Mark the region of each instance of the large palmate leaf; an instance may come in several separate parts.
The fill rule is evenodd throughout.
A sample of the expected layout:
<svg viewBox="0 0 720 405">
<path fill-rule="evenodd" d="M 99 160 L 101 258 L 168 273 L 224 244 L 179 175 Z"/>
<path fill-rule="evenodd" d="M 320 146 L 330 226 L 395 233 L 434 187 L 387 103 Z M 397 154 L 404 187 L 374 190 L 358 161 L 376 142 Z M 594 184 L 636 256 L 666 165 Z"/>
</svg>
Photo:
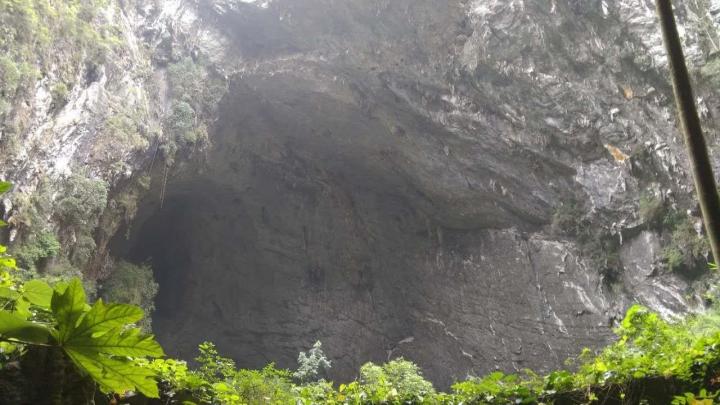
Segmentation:
<svg viewBox="0 0 720 405">
<path fill-rule="evenodd" d="M 141 333 L 140 329 L 134 328 L 122 331 L 118 328 L 107 331 L 98 336 L 92 335 L 84 335 L 74 336 L 69 340 L 65 342 L 64 347 L 70 350 L 81 350 L 87 353 L 94 353 L 118 356 L 137 357 L 159 357 L 164 355 L 163 351 L 152 335 L 145 335 Z"/>
<path fill-rule="evenodd" d="M 128 391 L 136 390 L 148 397 L 153 398 L 159 397 L 158 389 L 154 371 L 146 367 L 139 367 L 131 360 L 124 358 L 113 358 L 98 354 L 94 351 L 87 351 L 80 349 L 65 348 L 65 352 L 75 364 L 93 378 L 99 385 L 102 392 L 114 392 L 122 394 Z"/>
<path fill-rule="evenodd" d="M 51 299 L 51 309 L 58 326 L 58 341 L 62 344 L 70 334 L 74 330 L 78 320 L 85 311 L 86 305 L 86 296 L 81 281 L 75 277 L 67 286 L 57 286 Z"/>
<path fill-rule="evenodd" d="M 72 331 L 71 336 L 68 336 L 68 341 L 77 337 L 95 335 L 114 329 L 125 327 L 127 325 L 136 323 L 143 318 L 144 314 L 143 310 L 136 306 L 116 303 L 106 304 L 105 305 L 101 299 L 95 302 L 88 312 L 83 315 L 76 327 Z"/>
<path fill-rule="evenodd" d="M 164 355 L 163 351 L 152 335 L 142 335 L 140 329 L 128 327 L 143 318 L 144 313 L 139 307 L 123 304 L 106 304 L 100 299 L 91 307 L 86 307 L 84 294 L 80 280 L 73 280 L 67 285 L 56 289 L 51 301 L 51 308 L 57 320 L 57 328 L 58 342 L 68 356 L 78 368 L 92 377 L 104 391 L 122 393 L 129 390 L 137 390 L 150 397 L 158 397 L 154 371 L 139 366 L 130 358 L 147 357 L 159 357 Z"/>
<path fill-rule="evenodd" d="M 51 336 L 50 331 L 47 327 L 39 323 L 28 321 L 13 313 L 4 310 L 0 310 L 0 336 L 18 341 L 27 343 L 44 344 L 48 342 Z"/>
<path fill-rule="evenodd" d="M 51 301 L 53 293 L 53 289 L 46 282 L 39 280 L 30 280 L 23 285 L 23 297 L 28 300 L 32 304 L 46 309 L 50 309 Z"/>
</svg>

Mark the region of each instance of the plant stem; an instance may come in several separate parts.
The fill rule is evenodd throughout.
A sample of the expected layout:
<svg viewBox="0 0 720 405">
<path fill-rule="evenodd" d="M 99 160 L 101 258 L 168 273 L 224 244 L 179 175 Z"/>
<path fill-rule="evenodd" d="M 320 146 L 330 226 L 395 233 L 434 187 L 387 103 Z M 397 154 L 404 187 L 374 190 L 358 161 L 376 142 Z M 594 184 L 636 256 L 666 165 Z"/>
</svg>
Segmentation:
<svg viewBox="0 0 720 405">
<path fill-rule="evenodd" d="M 706 231 L 709 237 L 714 260 L 720 260 L 720 201 L 708 152 L 701 126 L 682 48 L 672 8 L 671 0 L 656 0 L 656 9 L 660 21 L 671 73 L 676 104 L 682 126 L 684 136 L 692 167 L 694 182 L 700 205 Z"/>
<path fill-rule="evenodd" d="M 10 343 L 28 345 L 33 346 L 54 347 L 56 347 L 54 345 L 39 343 L 34 343 L 17 340 L 9 338 L 6 338 L 0 337 L 0 341 L 8 342 Z"/>
</svg>

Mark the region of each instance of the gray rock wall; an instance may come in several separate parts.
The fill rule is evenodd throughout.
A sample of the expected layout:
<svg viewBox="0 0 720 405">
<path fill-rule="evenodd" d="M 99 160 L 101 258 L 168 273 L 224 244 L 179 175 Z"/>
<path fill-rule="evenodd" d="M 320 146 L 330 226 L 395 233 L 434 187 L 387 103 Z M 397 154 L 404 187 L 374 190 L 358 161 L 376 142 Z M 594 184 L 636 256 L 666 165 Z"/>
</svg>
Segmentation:
<svg viewBox="0 0 720 405">
<path fill-rule="evenodd" d="M 206 58 L 230 86 L 212 120 L 207 148 L 180 156 L 165 180 L 162 166 L 153 166 L 154 181 L 132 222 L 118 232 L 109 252 L 101 242 L 99 254 L 153 262 L 160 289 L 153 325 L 168 352 L 192 359 L 197 343 L 210 339 L 242 366 L 261 366 L 271 360 L 292 368 L 298 352 L 320 339 L 334 364 L 332 378 L 350 379 L 361 363 L 403 356 L 418 363 L 432 380 L 443 386 L 469 373 L 558 367 L 586 346 L 599 347 L 611 338 L 611 327 L 631 302 L 645 303 L 669 317 L 697 306 L 690 281 L 664 271 L 659 259 L 662 239 L 638 218 L 639 194 L 652 189 L 680 211 L 692 207 L 687 161 L 677 132 L 667 74 L 650 1 L 544 1 L 326 0 L 162 2 L 159 13 L 128 13 L 133 42 L 151 38 L 156 53 L 151 57 L 161 110 L 166 107 L 165 64 L 173 58 L 172 45 L 181 41 L 193 57 Z M 550 230 L 551 215 L 570 198 L 580 201 L 587 226 L 608 231 L 620 244 L 621 276 L 611 283 L 580 252 L 577 241 Z M 677 5 L 687 51 L 695 72 L 714 56 L 720 4 L 709 0 L 699 16 L 696 2 Z M 69 170 L 89 164 L 83 148 L 59 149 L 47 142 L 28 161 L 45 168 L 57 167 L 58 155 Z M 699 76 L 698 97 L 713 152 L 716 148 L 716 117 L 720 111 L 717 89 Z M 154 155 L 152 145 L 137 155 L 125 156 L 130 176 L 145 171 Z M 92 146 L 99 134 L 72 127 L 55 138 Z M 28 171 L 12 166 L 3 176 L 30 184 Z M 98 176 L 112 178 L 102 162 L 90 165 Z M 104 92 L 123 95 L 102 81 L 77 94 L 102 85 Z"/>
</svg>

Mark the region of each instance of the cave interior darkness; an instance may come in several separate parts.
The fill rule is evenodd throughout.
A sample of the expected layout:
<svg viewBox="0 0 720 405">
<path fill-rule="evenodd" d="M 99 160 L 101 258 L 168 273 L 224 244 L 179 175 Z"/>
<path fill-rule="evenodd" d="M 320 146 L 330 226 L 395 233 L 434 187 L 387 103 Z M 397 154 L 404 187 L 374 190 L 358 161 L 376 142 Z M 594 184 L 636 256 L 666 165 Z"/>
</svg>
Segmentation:
<svg viewBox="0 0 720 405">
<path fill-rule="evenodd" d="M 482 374 L 498 365 L 508 370 L 529 366 L 539 371 L 558 365 L 582 346 L 597 346 L 611 334 L 594 316 L 575 318 L 577 303 L 554 278 L 560 255 L 541 241 L 526 241 L 519 232 L 529 217 L 533 223 L 543 209 L 540 196 L 521 193 L 503 203 L 487 178 L 528 170 L 524 163 L 499 166 L 496 152 L 489 152 L 485 144 L 462 148 L 449 158 L 442 147 L 455 138 L 440 127 L 401 108 L 384 110 L 393 120 L 368 113 L 364 105 L 315 92 L 316 83 L 276 77 L 271 80 L 247 78 L 233 85 L 224 101 L 207 150 L 173 169 L 160 207 L 161 182 L 156 178 L 128 229 L 119 231 L 111 244 L 111 256 L 137 263 L 150 262 L 159 286 L 152 328 L 168 354 L 192 361 L 201 342 L 213 341 L 223 355 L 234 358 L 239 366 L 257 368 L 274 361 L 279 367 L 295 368 L 298 353 L 320 340 L 333 365 L 329 376 L 336 381 L 354 380 L 361 365 L 367 361 L 382 362 L 402 356 L 418 364 L 429 379 L 442 388 L 470 373 Z M 546 328 L 549 299 L 575 335 L 558 328 Z M 580 283 L 594 284 L 595 280 L 569 265 L 565 273 Z M 390 107 L 395 104 L 385 87 L 374 90 Z M 522 181 L 541 182 L 549 173 L 533 177 L 513 175 Z M 507 192 L 533 186 L 506 182 Z M 469 176 L 477 186 L 469 188 Z"/>
</svg>

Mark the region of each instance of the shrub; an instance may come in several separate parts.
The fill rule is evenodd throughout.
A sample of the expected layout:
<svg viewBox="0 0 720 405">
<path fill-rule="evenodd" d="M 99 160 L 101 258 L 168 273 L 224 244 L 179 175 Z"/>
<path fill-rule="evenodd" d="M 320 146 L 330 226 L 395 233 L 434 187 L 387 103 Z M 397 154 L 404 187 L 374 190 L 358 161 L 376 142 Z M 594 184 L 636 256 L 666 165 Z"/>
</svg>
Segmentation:
<svg viewBox="0 0 720 405">
<path fill-rule="evenodd" d="M 598 272 L 603 275 L 605 281 L 611 283 L 617 280 L 622 269 L 622 264 L 619 253 L 620 245 L 618 237 L 601 227 L 594 226 L 586 216 L 581 203 L 574 198 L 562 203 L 556 210 L 552 217 L 551 228 L 555 233 L 571 237 L 577 241 L 581 253 Z"/>
<path fill-rule="evenodd" d="M 482 378 L 470 378 L 465 381 L 454 384 L 452 388 L 458 397 L 462 398 L 467 403 L 502 404 L 530 404 L 537 403 L 542 391 L 542 383 L 537 378 L 523 379 L 517 375 L 507 375 L 498 371 L 490 374 Z"/>
<path fill-rule="evenodd" d="M 698 394 L 687 392 L 680 396 L 675 396 L 671 404 L 672 405 L 712 405 L 717 400 L 720 395 L 720 391 L 709 392 L 705 389 L 701 389 Z"/>
<path fill-rule="evenodd" d="M 164 131 L 166 136 L 161 148 L 161 155 L 168 165 L 173 164 L 175 155 L 178 149 L 206 143 L 207 137 L 207 129 L 203 122 L 211 116 L 215 108 L 227 89 L 225 81 L 217 75 L 212 73 L 205 65 L 186 56 L 177 62 L 169 65 L 167 71 L 170 97 L 173 101 L 171 107 L 164 120 Z"/>
<path fill-rule="evenodd" d="M 145 313 L 145 317 L 140 325 L 147 331 L 151 331 L 151 315 L 155 308 L 154 302 L 159 286 L 155 281 L 151 267 L 147 265 L 137 265 L 124 261 L 120 261 L 112 270 L 109 277 L 103 282 L 100 294 L 105 301 L 135 305 L 143 309 Z"/>
<path fill-rule="evenodd" d="M 104 127 L 105 137 L 107 137 L 110 145 L 115 145 L 119 149 L 128 149 L 133 150 L 147 148 L 148 142 L 140 133 L 138 128 L 141 118 L 130 112 L 122 112 L 116 112 L 112 114 L 105 120 Z"/>
<path fill-rule="evenodd" d="M 638 304 L 629 309 L 616 333 L 619 337 L 618 341 L 604 349 L 595 357 L 588 350 L 580 359 L 581 363 L 576 379 L 576 386 L 591 385 L 603 385 L 609 383 L 626 383 L 634 379 L 656 376 L 669 377 L 692 384 L 701 383 L 712 367 L 717 366 L 720 355 L 715 348 L 720 342 L 720 328 L 717 309 L 672 323 L 665 321 L 657 314 Z"/>
<path fill-rule="evenodd" d="M 646 308 L 637 305 L 630 308 L 620 326 L 615 331 L 619 339 L 596 354 L 587 349 L 576 359 L 578 372 L 559 370 L 542 377 L 528 370 L 523 375 L 494 372 L 484 377 L 471 377 L 453 385 L 453 394 L 436 393 L 431 384 L 422 377 L 416 365 L 401 358 L 382 365 L 367 363 L 361 368 L 359 380 L 339 385 L 336 390 L 331 382 L 321 381 L 298 385 L 291 384 L 289 371 L 276 369 L 272 364 L 261 370 L 236 370 L 232 360 L 221 357 L 211 343 L 200 345 L 199 370 L 188 370 L 186 363 L 173 360 L 156 360 L 148 364 L 167 385 L 167 394 L 180 402 L 184 399 L 205 403 L 242 404 L 322 404 L 333 405 L 366 404 L 497 404 L 571 403 L 593 403 L 598 400 L 615 403 L 637 403 L 645 396 L 643 381 L 663 379 L 675 390 L 673 395 L 704 388 L 708 379 L 715 376 L 720 357 L 720 308 L 672 322 L 667 321 Z"/>
<path fill-rule="evenodd" d="M 435 391 L 431 383 L 423 378 L 417 365 L 409 361 L 400 358 L 379 366 L 372 363 L 367 363 L 360 368 L 360 388 L 369 395 L 372 402 L 381 403 L 389 401 L 410 402 L 418 401 L 422 402 L 423 398 L 434 395 Z"/>
<path fill-rule="evenodd" d="M 186 363 L 173 360 L 156 360 L 146 365 L 158 373 L 161 380 L 169 384 L 171 391 L 170 396 L 182 397 L 189 393 L 191 398 L 206 403 L 234 405 L 286 404 L 297 403 L 296 394 L 293 390 L 290 371 L 277 369 L 272 363 L 260 370 L 236 370 L 234 361 L 219 355 L 213 343 L 205 342 L 199 346 L 200 355 L 196 358 L 199 368 L 195 370 L 189 370 Z"/>
<path fill-rule="evenodd" d="M 600 274 L 604 276 L 606 281 L 612 283 L 619 279 L 623 266 L 619 255 L 620 246 L 618 237 L 603 229 L 599 229 L 591 233 L 582 236 L 579 240 L 582 254 L 588 259 L 590 263 Z"/>
<path fill-rule="evenodd" d="M 11 99 L 14 97 L 16 89 L 20 81 L 20 73 L 15 62 L 5 54 L 0 57 L 0 94 Z"/>
<path fill-rule="evenodd" d="M 331 362 L 326 357 L 322 349 L 322 345 L 320 341 L 316 341 L 312 348 L 307 352 L 300 352 L 298 356 L 298 362 L 299 366 L 296 372 L 293 373 L 293 377 L 302 382 L 308 382 L 317 380 L 321 372 L 329 370 L 331 366 Z"/>
<path fill-rule="evenodd" d="M 194 144 L 198 139 L 195 129 L 196 117 L 195 110 L 186 101 L 177 101 L 172 104 L 171 112 L 166 122 L 166 127 L 176 141 L 181 144 L 186 145 Z"/>
<path fill-rule="evenodd" d="M 107 198 L 108 192 L 106 183 L 104 181 L 87 178 L 81 174 L 74 173 L 68 178 L 64 186 L 62 196 L 57 203 L 57 208 L 56 213 L 60 220 L 64 225 L 72 227 L 79 233 L 88 233 L 94 229 L 97 225 L 99 217 L 107 204 Z"/>
<path fill-rule="evenodd" d="M 663 250 L 662 255 L 669 269 L 673 271 L 677 271 L 684 268 L 689 269 L 696 267 L 701 262 L 709 251 L 709 245 L 707 239 L 696 231 L 692 221 L 689 217 L 685 216 L 680 219 L 673 219 L 672 223 L 674 227 L 670 236 L 670 240 Z"/>
<path fill-rule="evenodd" d="M 65 83 L 59 82 L 53 86 L 51 90 L 52 104 L 53 108 L 58 109 L 62 108 L 68 101 L 68 97 L 69 91 Z"/>
<path fill-rule="evenodd" d="M 167 70 L 171 98 L 176 101 L 190 103 L 194 110 L 200 115 L 206 116 L 210 114 L 222 97 L 226 90 L 223 80 L 209 72 L 202 62 L 197 62 L 190 58 L 186 57 L 175 63 L 169 65 Z"/>
<path fill-rule="evenodd" d="M 640 198 L 639 203 L 639 214 L 642 221 L 647 224 L 652 226 L 660 223 L 665 215 L 665 208 L 663 200 L 659 197 L 651 193 L 643 193 Z"/>
<path fill-rule="evenodd" d="M 259 370 L 238 370 L 229 382 L 215 384 L 214 388 L 217 393 L 216 397 L 219 403 L 228 404 L 232 403 L 253 405 L 274 404 L 287 404 L 296 403 L 295 396 L 292 389 L 291 374 L 288 370 L 277 369 L 272 363 Z"/>
<path fill-rule="evenodd" d="M 88 297 L 96 298 L 97 285 L 94 279 L 89 278 L 84 275 L 80 268 L 73 265 L 66 257 L 59 256 L 49 262 L 41 278 L 52 285 L 69 281 L 76 278 L 82 281 L 83 286 Z M 33 277 L 37 277 L 37 275 L 33 275 Z"/>
<path fill-rule="evenodd" d="M 57 239 L 53 233 L 45 231 L 36 235 L 32 235 L 23 243 L 17 248 L 12 251 L 17 258 L 18 264 L 22 267 L 29 270 L 35 270 L 37 265 L 41 264 L 47 259 L 56 256 L 60 250 L 60 245 Z"/>
</svg>

